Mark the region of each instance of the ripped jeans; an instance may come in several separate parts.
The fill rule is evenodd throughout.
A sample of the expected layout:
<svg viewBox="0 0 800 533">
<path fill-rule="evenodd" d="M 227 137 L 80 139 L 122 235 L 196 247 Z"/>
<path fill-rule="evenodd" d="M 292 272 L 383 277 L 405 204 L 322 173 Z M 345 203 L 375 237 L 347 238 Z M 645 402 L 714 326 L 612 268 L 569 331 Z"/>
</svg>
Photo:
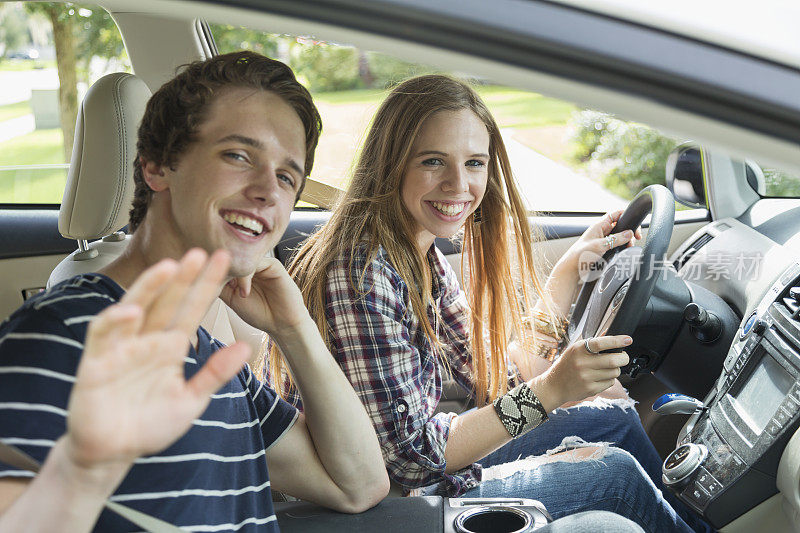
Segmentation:
<svg viewBox="0 0 800 533">
<path fill-rule="evenodd" d="M 590 402 L 584 402 L 569 408 L 560 408 L 549 414 L 549 421 L 500 448 L 479 462 L 486 467 L 508 462 L 527 457 L 541 455 L 561 446 L 563 441 L 572 436 L 590 443 L 607 443 L 624 450 L 634 456 L 655 486 L 678 514 L 694 531 L 701 532 L 715 531 L 706 522 L 677 499 L 671 491 L 665 488 L 662 479 L 662 460 L 646 433 L 636 410 L 634 401 L 630 399 L 613 399 L 598 398 Z"/>
<path fill-rule="evenodd" d="M 513 497 L 539 499 L 555 519 L 585 510 L 605 510 L 615 512 L 637 523 L 647 532 L 714 531 L 708 525 L 666 491 L 662 493 L 661 460 L 642 426 L 632 400 L 598 400 L 550 413 L 546 423 L 500 448 L 479 461 L 484 468 L 482 484 L 464 493 L 463 497 Z M 589 458 L 576 458 L 573 451 L 550 457 L 548 453 L 586 446 L 587 441 L 600 449 Z M 435 486 L 424 489 L 424 494 L 439 494 Z"/>
<path fill-rule="evenodd" d="M 629 519 L 636 523 L 649 533 L 688 532 L 693 531 L 665 500 L 636 460 L 627 452 L 618 448 L 601 446 L 592 457 L 578 459 L 571 457 L 577 450 L 553 456 L 537 457 L 502 464 L 484 469 L 484 480 L 476 487 L 466 492 L 463 496 L 469 498 L 512 497 L 537 499 L 543 503 L 555 519 L 590 510 L 610 511 Z"/>
</svg>

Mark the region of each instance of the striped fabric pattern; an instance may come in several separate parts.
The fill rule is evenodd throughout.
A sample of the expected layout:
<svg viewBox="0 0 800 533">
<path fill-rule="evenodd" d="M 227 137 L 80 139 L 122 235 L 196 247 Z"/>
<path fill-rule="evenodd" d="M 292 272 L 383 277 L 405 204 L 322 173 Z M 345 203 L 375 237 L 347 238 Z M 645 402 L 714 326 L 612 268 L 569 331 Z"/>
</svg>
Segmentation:
<svg viewBox="0 0 800 533">
<path fill-rule="evenodd" d="M 182 438 L 159 454 L 139 458 L 111 499 L 169 522 L 188 531 L 204 532 L 231 531 L 278 531 L 273 509 L 265 453 L 295 422 L 298 412 L 255 378 L 249 367 L 245 368 L 213 396 L 207 409 Z M 56 441 L 66 430 L 67 405 L 88 325 L 92 317 L 121 297 L 124 291 L 108 278 L 96 273 L 72 278 L 31 299 L 0 325 L 0 440 L 18 447 L 42 463 Z M 221 345 L 201 327 L 198 331 L 198 349 L 191 348 L 185 359 L 185 375 L 190 378 Z M 94 531 L 138 531 L 134 525 L 105 510 Z M 31 477 L 30 473 L 0 463 L 0 477 Z"/>
<path fill-rule="evenodd" d="M 349 255 L 339 258 L 329 270 L 326 291 L 326 317 L 332 337 L 332 352 L 366 408 L 376 430 L 390 478 L 405 488 L 407 493 L 414 489 L 442 482 L 449 496 L 459 496 L 479 483 L 481 467 L 475 464 L 452 474 L 445 473 L 446 462 L 444 453 L 451 423 L 456 413 L 434 413 L 441 397 L 443 370 L 432 347 L 411 307 L 409 289 L 381 248 L 375 258 L 369 261 L 366 253 L 358 253 L 350 266 Z M 432 272 L 432 301 L 428 308 L 428 320 L 434 325 L 455 380 L 468 391 L 472 391 L 469 309 L 455 273 L 441 252 L 433 245 L 426 256 Z M 283 381 L 283 396 L 295 406 L 302 407 L 298 392 L 289 390 Z"/>
</svg>

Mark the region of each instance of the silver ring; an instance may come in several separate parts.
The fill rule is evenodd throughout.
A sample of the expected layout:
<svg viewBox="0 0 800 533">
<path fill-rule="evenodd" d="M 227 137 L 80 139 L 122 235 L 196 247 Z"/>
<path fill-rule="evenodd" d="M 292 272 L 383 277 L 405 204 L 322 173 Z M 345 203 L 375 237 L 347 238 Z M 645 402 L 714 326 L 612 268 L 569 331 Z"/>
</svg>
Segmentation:
<svg viewBox="0 0 800 533">
<path fill-rule="evenodd" d="M 615 241 L 616 239 L 614 235 L 607 235 L 605 238 L 605 244 L 608 249 L 610 249 L 614 247 Z"/>
<path fill-rule="evenodd" d="M 593 351 L 589 346 L 589 340 L 591 340 L 594 338 L 584 339 L 584 345 L 587 352 L 593 354 L 598 354 L 601 352 L 597 351 Z"/>
</svg>

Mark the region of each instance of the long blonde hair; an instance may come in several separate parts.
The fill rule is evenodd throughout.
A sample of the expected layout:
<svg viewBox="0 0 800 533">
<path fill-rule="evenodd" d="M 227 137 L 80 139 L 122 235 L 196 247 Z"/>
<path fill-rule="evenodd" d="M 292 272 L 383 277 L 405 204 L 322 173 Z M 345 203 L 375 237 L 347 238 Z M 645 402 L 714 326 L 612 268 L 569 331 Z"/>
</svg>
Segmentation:
<svg viewBox="0 0 800 533">
<path fill-rule="evenodd" d="M 301 289 L 306 304 L 328 347 L 332 349 L 331 334 L 325 315 L 325 299 L 328 270 L 337 259 L 349 255 L 349 267 L 353 265 L 356 254 L 366 253 L 368 266 L 382 246 L 389 262 L 408 285 L 411 307 L 440 361 L 447 366 L 436 332 L 428 319 L 426 310 L 431 298 L 431 273 L 425 255 L 416 242 L 415 222 L 401 200 L 401 185 L 413 143 L 426 119 L 440 111 L 471 110 L 485 124 L 490 136 L 487 189 L 480 206 L 482 220 L 476 225 L 472 214 L 468 219 L 463 233 L 462 280 L 471 310 L 471 333 L 473 356 L 473 379 L 476 404 L 482 405 L 507 391 L 508 367 L 506 355 L 512 331 L 528 345 L 534 342 L 528 329 L 522 327 L 522 315 L 533 307 L 535 297 L 543 297 L 532 252 L 532 235 L 525 206 L 513 178 L 506 150 L 497 125 L 488 109 L 474 90 L 465 82 L 443 75 L 424 75 L 407 80 L 392 90 L 375 115 L 353 172 L 351 183 L 324 226 L 301 245 L 288 269 Z M 277 348 L 273 347 L 270 359 L 270 373 L 276 381 L 290 375 Z M 512 264 L 520 269 L 518 277 L 512 274 Z M 360 280 L 350 279 L 357 288 Z M 465 271 L 469 273 L 469 279 L 463 280 Z M 512 246 L 516 257 L 511 257 Z"/>
</svg>

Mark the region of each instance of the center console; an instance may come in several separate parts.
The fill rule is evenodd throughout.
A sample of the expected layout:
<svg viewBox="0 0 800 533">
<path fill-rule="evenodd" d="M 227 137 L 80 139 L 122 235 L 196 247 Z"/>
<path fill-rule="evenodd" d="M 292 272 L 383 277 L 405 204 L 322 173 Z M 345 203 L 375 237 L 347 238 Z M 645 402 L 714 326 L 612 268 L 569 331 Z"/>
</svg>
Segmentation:
<svg viewBox="0 0 800 533">
<path fill-rule="evenodd" d="M 536 500 L 516 498 L 447 498 L 439 496 L 417 496 L 419 497 L 386 498 L 373 508 L 358 514 L 339 513 L 308 502 L 299 501 L 275 503 L 275 511 L 281 531 L 285 533 L 322 533 L 364 531 L 379 531 L 383 533 L 406 533 L 413 530 L 428 533 L 531 533 L 547 525 L 552 520 L 542 503 Z"/>
<path fill-rule="evenodd" d="M 776 281 L 756 308 L 743 323 L 725 361 L 723 371 L 711 393 L 706 397 L 702 411 L 692 417 L 679 438 L 678 447 L 666 458 L 664 466 L 664 482 L 678 494 L 679 498 L 705 517 L 713 526 L 720 528 L 776 493 L 776 476 L 782 453 L 788 441 L 800 425 L 800 265 L 794 264 Z"/>
</svg>

